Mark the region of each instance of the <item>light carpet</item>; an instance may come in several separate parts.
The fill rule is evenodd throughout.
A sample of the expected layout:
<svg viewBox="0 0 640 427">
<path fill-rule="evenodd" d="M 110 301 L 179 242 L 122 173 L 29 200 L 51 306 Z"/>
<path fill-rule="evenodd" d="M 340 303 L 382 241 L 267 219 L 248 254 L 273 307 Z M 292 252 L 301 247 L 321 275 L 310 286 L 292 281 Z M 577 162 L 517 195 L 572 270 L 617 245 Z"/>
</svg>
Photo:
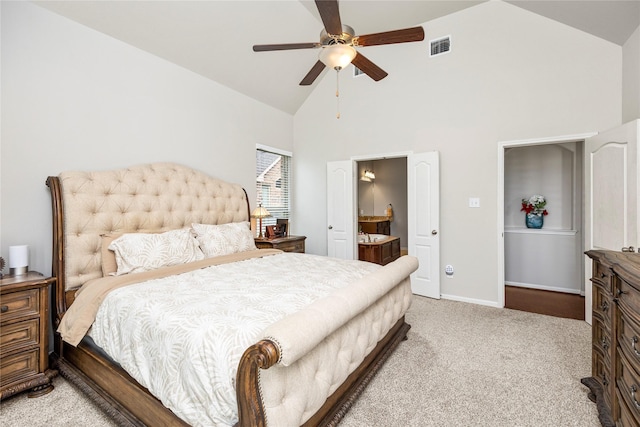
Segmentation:
<svg viewBox="0 0 640 427">
<path fill-rule="evenodd" d="M 587 398 L 588 390 L 579 380 L 591 374 L 591 327 L 583 321 L 558 318 L 506 309 L 500 309 L 459 302 L 415 297 L 406 318 L 411 327 L 407 341 L 403 341 L 343 419 L 340 427 L 385 426 L 414 426 L 553 427 L 599 427 L 596 405 Z M 58 377 L 54 380 L 55 390 L 44 397 L 30 399 L 22 394 L 7 399 L 0 404 L 0 420 L 2 425 L 19 427 L 72 426 L 110 427 L 116 425 L 66 380 Z"/>
</svg>

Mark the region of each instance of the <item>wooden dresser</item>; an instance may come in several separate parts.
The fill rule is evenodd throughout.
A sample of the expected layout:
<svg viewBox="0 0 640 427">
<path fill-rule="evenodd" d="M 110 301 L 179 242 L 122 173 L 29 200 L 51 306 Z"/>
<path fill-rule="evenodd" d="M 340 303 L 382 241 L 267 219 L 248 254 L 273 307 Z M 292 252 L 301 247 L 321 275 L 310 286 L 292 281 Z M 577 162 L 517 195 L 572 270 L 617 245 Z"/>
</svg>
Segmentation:
<svg viewBox="0 0 640 427">
<path fill-rule="evenodd" d="M 260 239 L 256 238 L 255 241 L 256 247 L 259 249 L 267 249 L 271 248 L 278 249 L 288 252 L 305 253 L 305 244 L 306 236 L 288 236 L 284 237 L 269 239 Z"/>
<path fill-rule="evenodd" d="M 592 329 L 592 377 L 582 379 L 582 383 L 591 389 L 590 398 L 596 402 L 602 426 L 640 426 L 640 254 L 609 251 L 593 250 L 586 253 L 593 260 L 592 277 L 593 295 L 592 312 L 593 316 Z"/>
<path fill-rule="evenodd" d="M 53 388 L 51 381 L 57 372 L 50 370 L 48 362 L 49 286 L 55 279 L 47 278 L 38 273 L 30 272 L 24 275 L 4 277 L 0 283 L 0 400 L 30 388 L 30 397 L 36 397 L 50 392 Z"/>
</svg>

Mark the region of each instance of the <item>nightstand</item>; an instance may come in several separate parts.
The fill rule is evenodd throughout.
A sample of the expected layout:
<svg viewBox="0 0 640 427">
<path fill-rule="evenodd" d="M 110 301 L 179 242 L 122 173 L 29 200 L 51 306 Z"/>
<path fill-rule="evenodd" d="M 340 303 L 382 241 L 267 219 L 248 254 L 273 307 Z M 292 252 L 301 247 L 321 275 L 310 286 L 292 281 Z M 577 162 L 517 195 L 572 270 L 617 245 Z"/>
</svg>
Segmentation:
<svg viewBox="0 0 640 427">
<path fill-rule="evenodd" d="M 286 252 L 290 252 L 305 253 L 305 242 L 306 236 L 288 236 L 284 237 L 269 239 L 262 239 L 256 238 L 255 243 L 258 249 L 269 249 L 267 248 L 279 249 Z"/>
<path fill-rule="evenodd" d="M 37 397 L 48 393 L 53 390 L 52 379 L 58 372 L 49 368 L 48 360 L 49 314 L 49 286 L 55 279 L 46 277 L 36 272 L 30 272 L 24 275 L 6 276 L 0 280 L 0 400 L 26 390 L 31 390 L 28 397 Z"/>
</svg>

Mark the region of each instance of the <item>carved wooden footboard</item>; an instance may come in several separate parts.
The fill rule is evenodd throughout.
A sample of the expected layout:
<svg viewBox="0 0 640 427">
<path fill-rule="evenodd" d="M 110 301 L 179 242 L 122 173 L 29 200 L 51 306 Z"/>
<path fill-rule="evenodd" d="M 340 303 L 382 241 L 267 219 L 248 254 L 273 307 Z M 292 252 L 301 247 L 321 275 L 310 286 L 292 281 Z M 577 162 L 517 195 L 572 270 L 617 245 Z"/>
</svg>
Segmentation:
<svg viewBox="0 0 640 427">
<path fill-rule="evenodd" d="M 356 370 L 347 379 L 333 395 L 329 397 L 317 413 L 306 422 L 303 426 L 334 426 L 338 424 L 359 396 L 401 341 L 405 340 L 410 327 L 402 317 Z M 238 371 L 237 382 L 237 396 L 240 419 L 239 426 L 265 426 L 265 412 L 260 393 L 259 376 L 259 369 L 268 369 L 278 362 L 278 348 L 272 341 L 264 340 L 249 348 L 243 355 Z"/>
<path fill-rule="evenodd" d="M 187 425 L 101 351 L 87 342 L 82 342 L 77 348 L 64 344 L 63 357 L 56 353 L 52 354 L 52 363 L 65 379 L 72 383 L 91 399 L 114 421 L 121 426 L 183 426 Z M 343 384 L 326 402 L 315 415 L 303 425 L 308 426 L 334 426 L 338 424 L 401 341 L 406 339 L 406 335 L 410 328 L 403 317 Z M 273 342 L 265 340 L 250 347 L 244 354 L 238 370 L 237 383 L 237 392 L 239 421 L 238 426 L 267 426 L 259 385 L 259 369 L 267 369 L 275 364 L 278 359 L 277 348 Z"/>
</svg>

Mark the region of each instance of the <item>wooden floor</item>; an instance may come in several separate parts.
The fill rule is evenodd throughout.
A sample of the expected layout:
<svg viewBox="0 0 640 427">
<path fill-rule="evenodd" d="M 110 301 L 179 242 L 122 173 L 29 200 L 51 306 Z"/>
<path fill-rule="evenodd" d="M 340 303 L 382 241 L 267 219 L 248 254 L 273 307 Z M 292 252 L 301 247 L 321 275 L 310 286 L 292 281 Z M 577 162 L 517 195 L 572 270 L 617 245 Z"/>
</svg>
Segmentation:
<svg viewBox="0 0 640 427">
<path fill-rule="evenodd" d="M 548 315 L 559 317 L 583 320 L 585 319 L 585 298 L 577 294 L 573 294 L 511 286 L 506 285 L 505 288 L 505 307 L 518 310 Z"/>
</svg>

